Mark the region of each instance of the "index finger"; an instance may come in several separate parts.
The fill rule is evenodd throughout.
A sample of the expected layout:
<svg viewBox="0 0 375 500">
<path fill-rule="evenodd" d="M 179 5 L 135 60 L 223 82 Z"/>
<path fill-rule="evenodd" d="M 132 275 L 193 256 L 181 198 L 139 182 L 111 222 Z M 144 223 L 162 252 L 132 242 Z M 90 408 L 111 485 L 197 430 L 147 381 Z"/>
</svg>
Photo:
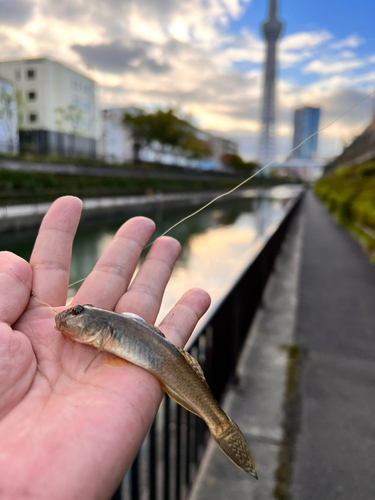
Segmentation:
<svg viewBox="0 0 375 500">
<path fill-rule="evenodd" d="M 0 252 L 0 321 L 12 325 L 24 311 L 29 301 L 32 282 L 32 274 L 29 264 L 20 257 L 9 252 Z"/>
<path fill-rule="evenodd" d="M 65 305 L 66 301 L 72 246 L 81 213 L 82 203 L 77 197 L 67 196 L 58 199 L 54 202 L 43 219 L 33 250 L 30 261 L 33 274 L 33 293 L 39 300 L 47 302 L 54 306 Z"/>
</svg>

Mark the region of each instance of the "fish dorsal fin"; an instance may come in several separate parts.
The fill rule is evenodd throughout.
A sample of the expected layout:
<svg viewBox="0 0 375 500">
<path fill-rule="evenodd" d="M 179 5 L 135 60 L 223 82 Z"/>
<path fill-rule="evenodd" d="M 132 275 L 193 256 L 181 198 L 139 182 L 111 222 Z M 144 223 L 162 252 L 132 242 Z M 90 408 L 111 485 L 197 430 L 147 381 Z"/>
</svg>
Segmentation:
<svg viewBox="0 0 375 500">
<path fill-rule="evenodd" d="M 130 319 L 137 320 L 141 320 L 139 321 L 145 322 L 145 320 L 141 317 L 138 315 L 134 313 L 126 312 L 122 312 L 121 314 L 126 317 Z"/>
<path fill-rule="evenodd" d="M 164 338 L 166 338 L 164 334 L 155 326 L 153 326 L 153 330 L 158 334 Z"/>
<path fill-rule="evenodd" d="M 166 338 L 164 334 L 155 326 L 153 325 L 148 324 L 150 323 L 145 322 L 145 324 L 149 327 L 156 333 L 164 338 Z"/>
<path fill-rule="evenodd" d="M 122 313 L 122 315 L 131 320 L 139 324 L 146 326 L 150 329 L 164 338 L 166 338 L 164 334 L 155 326 L 149 323 L 141 317 L 133 313 L 125 312 Z"/>
<path fill-rule="evenodd" d="M 186 351 L 180 348 L 178 348 L 178 349 L 181 354 L 193 369 L 194 371 L 198 376 L 202 382 L 208 386 L 205 376 L 201 367 L 198 361 Z"/>
</svg>

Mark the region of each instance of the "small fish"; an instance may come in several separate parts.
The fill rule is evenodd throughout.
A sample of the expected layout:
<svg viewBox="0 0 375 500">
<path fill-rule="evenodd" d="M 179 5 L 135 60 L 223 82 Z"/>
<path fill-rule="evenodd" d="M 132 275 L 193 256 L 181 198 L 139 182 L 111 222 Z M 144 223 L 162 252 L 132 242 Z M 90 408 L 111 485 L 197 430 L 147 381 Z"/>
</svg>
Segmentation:
<svg viewBox="0 0 375 500">
<path fill-rule="evenodd" d="M 139 316 L 129 313 L 120 314 L 86 305 L 77 305 L 56 315 L 56 327 L 63 335 L 81 343 L 92 345 L 98 349 L 97 356 L 102 350 L 116 355 L 150 372 L 158 379 L 166 393 L 175 401 L 189 411 L 203 419 L 206 423 L 214 440 L 221 450 L 239 467 L 257 479 L 256 464 L 249 448 L 237 424 L 223 411 L 214 397 L 207 383 L 200 365 L 189 353 L 169 342 L 158 328 L 148 323 Z"/>
</svg>

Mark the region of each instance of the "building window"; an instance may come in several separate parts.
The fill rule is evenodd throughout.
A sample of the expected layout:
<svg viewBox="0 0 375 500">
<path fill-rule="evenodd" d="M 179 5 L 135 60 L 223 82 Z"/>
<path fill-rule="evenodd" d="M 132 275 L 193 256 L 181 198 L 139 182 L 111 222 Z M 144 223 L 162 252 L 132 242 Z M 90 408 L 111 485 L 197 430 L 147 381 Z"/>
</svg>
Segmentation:
<svg viewBox="0 0 375 500">
<path fill-rule="evenodd" d="M 30 123 L 34 123 L 38 121 L 37 120 L 38 117 L 36 113 L 30 113 L 29 116 L 29 121 Z"/>
<path fill-rule="evenodd" d="M 35 101 L 36 99 L 36 92 L 34 91 L 29 91 L 27 94 L 28 100 L 31 101 Z"/>
<path fill-rule="evenodd" d="M 30 80 L 35 79 L 36 75 L 36 73 L 34 69 L 28 69 L 26 72 L 27 79 Z"/>
<path fill-rule="evenodd" d="M 15 69 L 15 80 L 17 81 L 21 80 L 21 70 L 17 69 L 16 71 Z"/>
</svg>

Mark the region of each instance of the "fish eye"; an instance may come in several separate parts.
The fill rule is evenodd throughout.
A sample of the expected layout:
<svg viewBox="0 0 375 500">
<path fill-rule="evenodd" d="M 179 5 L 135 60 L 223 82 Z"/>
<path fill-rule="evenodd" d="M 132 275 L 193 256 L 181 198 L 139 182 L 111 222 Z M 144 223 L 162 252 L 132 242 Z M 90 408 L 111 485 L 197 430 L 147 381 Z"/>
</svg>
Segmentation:
<svg viewBox="0 0 375 500">
<path fill-rule="evenodd" d="M 76 315 L 80 314 L 84 309 L 85 308 L 81 305 L 76 305 L 76 306 L 72 308 L 71 313 L 71 314 Z"/>
</svg>

